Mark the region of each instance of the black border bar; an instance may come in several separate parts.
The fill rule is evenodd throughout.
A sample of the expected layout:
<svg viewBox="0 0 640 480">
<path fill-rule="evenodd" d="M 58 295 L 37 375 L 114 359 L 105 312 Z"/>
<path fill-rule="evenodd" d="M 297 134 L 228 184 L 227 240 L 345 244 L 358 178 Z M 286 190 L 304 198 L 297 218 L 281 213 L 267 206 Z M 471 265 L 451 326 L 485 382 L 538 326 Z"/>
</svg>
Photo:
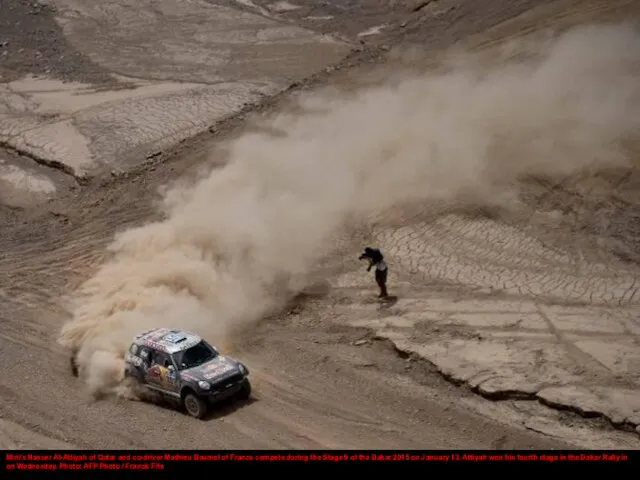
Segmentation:
<svg viewBox="0 0 640 480">
<path fill-rule="evenodd" d="M 3 471 L 10 473 L 75 472 L 99 471 L 104 472 L 182 472 L 223 463 L 248 464 L 280 464 L 284 463 L 311 464 L 337 464 L 379 465 L 393 463 L 427 463 L 432 465 L 525 464 L 573 464 L 640 465 L 640 450 L 547 450 L 507 451 L 499 450 L 275 450 L 78 450 L 2 450 Z"/>
</svg>

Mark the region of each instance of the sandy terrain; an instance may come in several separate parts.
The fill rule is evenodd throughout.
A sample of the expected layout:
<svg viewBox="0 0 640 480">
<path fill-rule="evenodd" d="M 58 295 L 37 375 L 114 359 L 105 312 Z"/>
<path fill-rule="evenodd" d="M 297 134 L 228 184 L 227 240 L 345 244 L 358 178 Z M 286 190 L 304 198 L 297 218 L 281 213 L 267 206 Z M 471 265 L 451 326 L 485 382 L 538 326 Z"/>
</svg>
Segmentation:
<svg viewBox="0 0 640 480">
<path fill-rule="evenodd" d="M 640 447 L 640 210 L 637 133 L 640 129 L 640 33 L 630 22 L 640 11 L 632 0 L 341 2 L 204 1 L 170 2 L 51 0 L 38 4 L 7 0 L 0 3 L 0 249 L 0 359 L 6 367 L 0 383 L 0 445 L 4 448 L 635 448 Z M 194 328 L 247 363 L 254 375 L 255 399 L 197 422 L 181 412 L 118 396 L 123 349 L 134 332 L 158 324 Z M 388 257 L 392 302 L 377 302 L 375 284 L 356 257 L 366 244 L 379 246 Z M 68 368 L 69 346 L 80 350 L 82 378 L 72 378 Z"/>
</svg>

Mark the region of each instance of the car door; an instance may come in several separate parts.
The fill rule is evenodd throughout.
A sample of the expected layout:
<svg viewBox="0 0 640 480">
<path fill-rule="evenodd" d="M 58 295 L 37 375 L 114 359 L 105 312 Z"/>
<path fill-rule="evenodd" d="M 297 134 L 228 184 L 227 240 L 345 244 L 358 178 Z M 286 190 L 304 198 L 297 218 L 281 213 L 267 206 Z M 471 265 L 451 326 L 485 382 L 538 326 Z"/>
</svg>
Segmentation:
<svg viewBox="0 0 640 480">
<path fill-rule="evenodd" d="M 151 361 L 151 366 L 148 371 L 149 373 L 149 384 L 158 388 L 169 391 L 177 391 L 177 374 L 175 366 L 171 356 L 164 352 L 154 350 Z"/>
<path fill-rule="evenodd" d="M 160 387 L 160 376 L 161 372 L 160 367 L 157 362 L 157 351 L 153 349 L 146 347 L 146 355 L 145 355 L 147 367 L 145 376 L 147 384 L 154 387 Z"/>
</svg>

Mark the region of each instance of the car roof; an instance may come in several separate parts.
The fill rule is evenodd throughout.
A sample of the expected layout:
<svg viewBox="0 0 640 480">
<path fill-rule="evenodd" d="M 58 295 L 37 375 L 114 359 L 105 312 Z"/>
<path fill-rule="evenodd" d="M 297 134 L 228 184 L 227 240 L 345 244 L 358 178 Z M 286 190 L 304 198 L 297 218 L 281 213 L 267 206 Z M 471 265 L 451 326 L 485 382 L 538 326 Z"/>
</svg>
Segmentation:
<svg viewBox="0 0 640 480">
<path fill-rule="evenodd" d="M 176 353 L 182 351 L 195 345 L 202 340 L 200 336 L 192 332 L 179 329 L 163 328 L 155 328 L 140 333 L 134 337 L 134 343 L 145 346 L 170 354 Z"/>
</svg>

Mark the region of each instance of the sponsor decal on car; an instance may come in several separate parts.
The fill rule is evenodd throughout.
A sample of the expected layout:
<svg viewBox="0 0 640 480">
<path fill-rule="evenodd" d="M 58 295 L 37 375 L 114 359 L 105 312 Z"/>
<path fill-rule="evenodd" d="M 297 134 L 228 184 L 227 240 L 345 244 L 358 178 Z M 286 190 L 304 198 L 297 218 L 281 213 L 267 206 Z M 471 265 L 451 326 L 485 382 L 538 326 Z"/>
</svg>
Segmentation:
<svg viewBox="0 0 640 480">
<path fill-rule="evenodd" d="M 235 370 L 235 366 L 229 363 L 223 362 L 215 363 L 207 366 L 202 370 L 205 378 L 209 379 L 221 376 L 231 371 Z"/>
</svg>

